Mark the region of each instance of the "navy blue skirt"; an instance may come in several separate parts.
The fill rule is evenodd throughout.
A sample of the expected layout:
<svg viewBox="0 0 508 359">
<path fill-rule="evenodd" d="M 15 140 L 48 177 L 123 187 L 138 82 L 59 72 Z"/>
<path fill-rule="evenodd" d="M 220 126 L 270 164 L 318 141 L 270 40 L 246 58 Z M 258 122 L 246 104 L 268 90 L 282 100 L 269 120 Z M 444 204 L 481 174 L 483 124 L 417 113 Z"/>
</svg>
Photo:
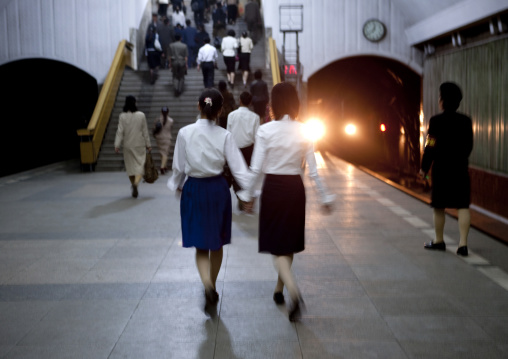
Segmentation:
<svg viewBox="0 0 508 359">
<path fill-rule="evenodd" d="M 194 247 L 204 250 L 219 250 L 223 245 L 231 243 L 232 210 L 230 190 L 226 180 L 222 175 L 212 177 L 202 178 L 189 177 L 185 183 L 182 192 L 180 204 L 181 222 L 183 242 L 183 247 Z"/>
</svg>

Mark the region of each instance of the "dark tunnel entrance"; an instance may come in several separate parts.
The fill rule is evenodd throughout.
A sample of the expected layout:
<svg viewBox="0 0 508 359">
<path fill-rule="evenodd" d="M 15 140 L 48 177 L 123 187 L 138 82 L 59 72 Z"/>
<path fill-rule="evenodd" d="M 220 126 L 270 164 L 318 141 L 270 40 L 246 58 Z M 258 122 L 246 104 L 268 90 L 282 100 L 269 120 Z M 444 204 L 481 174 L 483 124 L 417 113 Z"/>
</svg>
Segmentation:
<svg viewBox="0 0 508 359">
<path fill-rule="evenodd" d="M 370 56 L 362 56 L 339 60 L 327 66 L 309 78 L 308 87 L 309 114 L 320 118 L 326 123 L 327 131 L 325 137 L 319 144 L 320 148 L 330 152 L 345 160 L 368 168 L 398 182 L 405 177 L 415 177 L 419 169 L 420 155 L 420 127 L 421 77 L 408 67 L 396 61 L 385 58 Z M 380 128 L 384 125 L 384 131 Z"/>
<path fill-rule="evenodd" d="M 0 167 L 0 176 L 8 175 L 50 164 L 79 157 L 79 139 L 76 131 L 81 128 L 85 128 L 92 114 L 98 98 L 98 83 L 92 76 L 73 66 L 62 62 L 44 59 L 26 59 L 13 62 L 0 66 L 0 77 L 2 81 L 2 102 L 6 111 L 3 117 L 3 124 L 4 135 L 1 144 L 2 161 L 4 165 Z"/>
</svg>

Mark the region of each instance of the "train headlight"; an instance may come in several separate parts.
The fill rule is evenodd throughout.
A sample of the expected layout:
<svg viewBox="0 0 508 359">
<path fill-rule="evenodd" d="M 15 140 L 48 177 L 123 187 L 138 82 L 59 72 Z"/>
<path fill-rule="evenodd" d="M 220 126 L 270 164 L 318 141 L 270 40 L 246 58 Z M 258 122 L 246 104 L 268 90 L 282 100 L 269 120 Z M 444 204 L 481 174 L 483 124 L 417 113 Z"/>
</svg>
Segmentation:
<svg viewBox="0 0 508 359">
<path fill-rule="evenodd" d="M 355 135 L 357 130 L 356 126 L 353 124 L 348 124 L 347 126 L 346 124 L 345 130 L 346 134 L 347 134 L 351 136 Z"/>
<path fill-rule="evenodd" d="M 325 127 L 322 121 L 321 121 L 317 119 L 313 118 L 309 120 L 304 124 L 303 129 L 305 137 L 314 142 L 317 141 L 323 137 L 326 131 Z"/>
</svg>

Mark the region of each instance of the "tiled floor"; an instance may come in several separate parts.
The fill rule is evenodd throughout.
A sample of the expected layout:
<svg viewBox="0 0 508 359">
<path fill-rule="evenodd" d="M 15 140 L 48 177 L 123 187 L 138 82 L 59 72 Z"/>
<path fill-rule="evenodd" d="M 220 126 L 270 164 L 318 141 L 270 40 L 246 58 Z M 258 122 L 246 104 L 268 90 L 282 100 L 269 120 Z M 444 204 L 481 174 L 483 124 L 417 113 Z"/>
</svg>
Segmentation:
<svg viewBox="0 0 508 359">
<path fill-rule="evenodd" d="M 131 199 L 126 173 L 79 173 L 72 162 L 0 179 L 0 358 L 373 358 L 508 358 L 508 246 L 475 229 L 471 230 L 469 239 L 470 257 L 464 259 L 454 255 L 458 234 L 456 219 L 448 215 L 446 227 L 447 252 L 434 252 L 423 250 L 423 242 L 432 238 L 432 213 L 428 205 L 335 158 L 330 158 L 320 171 L 338 199 L 332 215 L 321 214 L 312 184 L 307 181 L 307 217 L 306 250 L 295 256 L 294 270 L 306 304 L 303 318 L 297 323 L 288 322 L 286 307 L 273 304 L 272 296 L 276 275 L 270 256 L 257 253 L 257 216 L 233 215 L 233 243 L 225 247 L 218 287 L 220 298 L 216 317 L 210 318 L 203 311 L 203 291 L 195 265 L 193 250 L 181 248 L 178 200 L 165 186 L 167 175 L 151 185 L 142 184 L 139 199 Z"/>
</svg>

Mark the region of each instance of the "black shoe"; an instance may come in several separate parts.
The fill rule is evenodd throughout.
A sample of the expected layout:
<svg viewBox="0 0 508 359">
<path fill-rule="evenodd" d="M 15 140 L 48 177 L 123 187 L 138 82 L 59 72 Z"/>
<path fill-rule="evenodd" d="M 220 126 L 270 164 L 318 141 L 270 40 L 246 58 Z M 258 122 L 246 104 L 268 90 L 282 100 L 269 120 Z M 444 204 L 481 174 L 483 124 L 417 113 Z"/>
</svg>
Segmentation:
<svg viewBox="0 0 508 359">
<path fill-rule="evenodd" d="M 432 240 L 431 242 L 425 243 L 424 246 L 425 249 L 442 250 L 442 251 L 446 250 L 446 246 L 445 242 L 435 243 Z"/>
<path fill-rule="evenodd" d="M 212 288 L 210 288 L 205 290 L 205 298 L 208 304 L 214 305 L 218 303 L 219 297 L 218 293 Z"/>
<path fill-rule="evenodd" d="M 132 185 L 132 197 L 137 198 L 138 196 L 138 190 L 136 185 Z"/>
<path fill-rule="evenodd" d="M 462 246 L 458 248 L 456 254 L 457 252 L 457 255 L 463 256 L 465 256 L 463 257 L 468 256 L 468 250 L 467 246 Z"/>
<path fill-rule="evenodd" d="M 301 318 L 301 313 L 303 306 L 303 301 L 300 299 L 298 299 L 298 300 L 294 302 L 289 312 L 289 321 L 294 322 Z"/>
<path fill-rule="evenodd" d="M 285 300 L 282 292 L 275 292 L 273 296 L 273 299 L 277 305 L 279 305 L 284 304 Z"/>
<path fill-rule="evenodd" d="M 204 309 L 205 313 L 211 317 L 215 317 L 217 313 L 217 305 L 219 297 L 218 293 L 213 289 L 211 288 L 205 290 L 205 305 Z"/>
</svg>

